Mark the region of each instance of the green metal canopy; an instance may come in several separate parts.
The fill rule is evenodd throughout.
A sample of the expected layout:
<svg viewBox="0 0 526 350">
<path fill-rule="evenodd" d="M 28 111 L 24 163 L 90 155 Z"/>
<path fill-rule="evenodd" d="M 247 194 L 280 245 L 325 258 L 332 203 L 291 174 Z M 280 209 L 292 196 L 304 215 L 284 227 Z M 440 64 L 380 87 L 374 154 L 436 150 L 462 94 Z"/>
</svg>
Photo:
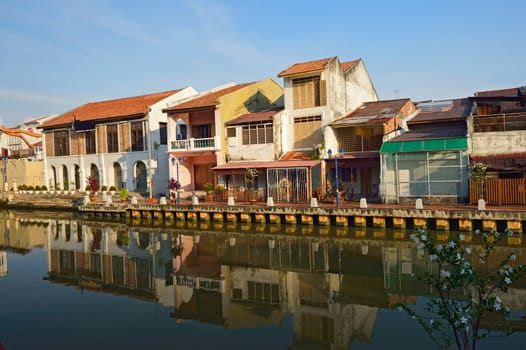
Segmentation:
<svg viewBox="0 0 526 350">
<path fill-rule="evenodd" d="M 415 152 L 438 151 L 468 149 L 466 138 L 450 138 L 448 139 L 418 140 L 412 141 L 398 141 L 384 142 L 381 147 L 380 153 L 392 153 Z"/>
</svg>

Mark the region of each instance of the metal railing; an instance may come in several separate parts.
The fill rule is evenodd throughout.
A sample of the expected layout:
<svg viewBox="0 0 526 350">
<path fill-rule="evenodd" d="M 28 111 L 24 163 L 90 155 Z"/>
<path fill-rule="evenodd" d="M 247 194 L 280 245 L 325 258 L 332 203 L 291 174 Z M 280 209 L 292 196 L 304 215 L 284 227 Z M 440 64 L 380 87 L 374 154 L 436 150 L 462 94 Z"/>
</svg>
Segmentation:
<svg viewBox="0 0 526 350">
<path fill-rule="evenodd" d="M 474 132 L 490 132 L 507 131 L 526 130 L 526 114 L 522 113 L 516 114 L 487 115 L 483 116 L 473 116 L 473 122 Z"/>
<path fill-rule="evenodd" d="M 179 140 L 171 141 L 171 150 L 187 151 L 194 150 L 212 150 L 216 149 L 216 137 L 212 137 L 210 138 L 192 138 L 183 140 Z"/>
<path fill-rule="evenodd" d="M 340 144 L 341 144 L 345 152 L 360 152 L 377 151 L 381 148 L 383 137 L 382 135 L 376 135 L 372 136 L 364 137 L 360 135 L 353 136 L 345 136 L 340 140 Z"/>
</svg>

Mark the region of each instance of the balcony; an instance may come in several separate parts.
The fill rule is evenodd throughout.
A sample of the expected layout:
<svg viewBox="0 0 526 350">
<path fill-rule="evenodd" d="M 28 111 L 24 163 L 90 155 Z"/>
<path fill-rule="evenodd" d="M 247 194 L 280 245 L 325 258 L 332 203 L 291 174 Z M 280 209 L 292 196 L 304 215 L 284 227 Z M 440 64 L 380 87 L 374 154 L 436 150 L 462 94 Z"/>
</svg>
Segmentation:
<svg viewBox="0 0 526 350">
<path fill-rule="evenodd" d="M 489 115 L 479 116 L 475 116 L 473 119 L 473 126 L 474 132 L 490 132 L 513 131 L 526 130 L 526 114 L 522 113 L 518 113 L 514 114 Z"/>
<path fill-rule="evenodd" d="M 353 136 L 345 136 L 341 138 L 340 143 L 346 153 L 359 152 L 379 151 L 382 145 L 383 135 L 378 135 L 366 137 L 359 135 Z"/>
<path fill-rule="evenodd" d="M 183 140 L 179 140 L 171 141 L 171 146 L 170 151 L 200 151 L 215 150 L 217 144 L 216 137 L 212 137 L 210 138 L 192 138 Z"/>
</svg>

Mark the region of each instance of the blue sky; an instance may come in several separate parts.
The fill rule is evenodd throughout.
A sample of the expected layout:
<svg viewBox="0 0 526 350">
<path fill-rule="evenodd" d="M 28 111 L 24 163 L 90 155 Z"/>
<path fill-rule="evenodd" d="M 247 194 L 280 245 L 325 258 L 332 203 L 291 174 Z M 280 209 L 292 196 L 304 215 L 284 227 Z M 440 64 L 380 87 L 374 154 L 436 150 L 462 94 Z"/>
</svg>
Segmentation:
<svg viewBox="0 0 526 350">
<path fill-rule="evenodd" d="M 165 1 L 111 0 L 0 0 L 0 124 L 11 127 L 42 115 L 60 114 L 83 103 L 137 95 L 191 86 L 201 91 L 230 82 L 249 82 L 271 77 L 281 84 L 277 74 L 292 63 L 337 56 L 343 61 L 362 57 L 381 100 L 408 97 L 414 100 L 439 99 L 470 96 L 476 91 L 526 85 L 526 46 L 523 42 L 526 1 L 518 0 L 480 1 L 393 1 L 221 0 L 169 0 Z"/>
</svg>

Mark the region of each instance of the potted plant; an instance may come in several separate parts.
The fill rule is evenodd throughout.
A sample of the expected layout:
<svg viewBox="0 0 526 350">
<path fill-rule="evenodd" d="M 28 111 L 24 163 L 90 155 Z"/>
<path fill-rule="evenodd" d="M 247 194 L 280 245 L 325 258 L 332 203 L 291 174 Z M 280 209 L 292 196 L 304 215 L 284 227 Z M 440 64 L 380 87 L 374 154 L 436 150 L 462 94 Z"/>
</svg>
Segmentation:
<svg viewBox="0 0 526 350">
<path fill-rule="evenodd" d="M 204 189 L 207 195 L 207 199 L 211 201 L 213 196 L 212 193 L 214 189 L 214 185 L 212 183 L 208 182 L 204 184 Z"/>
<path fill-rule="evenodd" d="M 129 193 L 127 189 L 123 187 L 123 188 L 120 189 L 119 194 L 121 201 L 122 202 L 126 202 L 128 198 Z"/>
<path fill-rule="evenodd" d="M 255 187 L 256 185 L 257 170 L 254 168 L 249 168 L 246 170 L 245 179 L 246 177 L 247 186 L 250 186 L 249 191 L 248 189 L 249 196 L 248 198 L 250 202 L 255 203 L 257 200 L 257 192 Z"/>
<path fill-rule="evenodd" d="M 116 188 L 115 186 L 110 186 L 109 189 L 111 195 L 113 196 L 115 194 Z"/>
<path fill-rule="evenodd" d="M 100 185 L 98 179 L 92 176 L 89 176 L 87 179 L 87 184 L 88 182 L 87 188 L 89 187 L 90 195 L 90 199 L 93 203 L 96 199 L 96 195 L 100 187 Z"/>
</svg>

